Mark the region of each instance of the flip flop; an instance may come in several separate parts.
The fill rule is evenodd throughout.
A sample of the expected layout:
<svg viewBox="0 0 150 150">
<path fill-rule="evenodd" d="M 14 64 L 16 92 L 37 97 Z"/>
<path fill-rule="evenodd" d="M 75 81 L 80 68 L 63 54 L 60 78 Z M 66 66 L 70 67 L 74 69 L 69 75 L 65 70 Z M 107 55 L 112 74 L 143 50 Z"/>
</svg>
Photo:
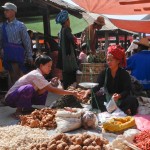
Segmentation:
<svg viewBox="0 0 150 150">
<path fill-rule="evenodd" d="M 11 117 L 17 120 L 21 119 L 20 118 L 20 115 L 23 115 L 22 112 L 16 112 L 12 114 L 11 113 Z"/>
</svg>

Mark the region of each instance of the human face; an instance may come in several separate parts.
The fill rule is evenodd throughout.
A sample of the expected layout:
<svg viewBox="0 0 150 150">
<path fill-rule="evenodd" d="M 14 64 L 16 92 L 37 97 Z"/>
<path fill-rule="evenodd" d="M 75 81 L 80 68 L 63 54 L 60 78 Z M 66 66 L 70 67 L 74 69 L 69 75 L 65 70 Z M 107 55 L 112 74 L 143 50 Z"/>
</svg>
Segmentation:
<svg viewBox="0 0 150 150">
<path fill-rule="evenodd" d="M 99 30 L 104 26 L 100 25 L 97 25 L 96 29 L 97 27 L 97 30 Z"/>
<path fill-rule="evenodd" d="M 70 27 L 70 19 L 68 18 L 65 23 L 66 28 L 67 27 Z"/>
<path fill-rule="evenodd" d="M 4 12 L 5 17 L 9 20 L 11 21 L 12 20 L 15 18 L 15 11 L 11 10 L 9 10 L 5 9 Z"/>
<path fill-rule="evenodd" d="M 115 59 L 113 55 L 109 54 L 107 54 L 107 63 L 110 69 L 114 69 L 118 67 L 119 65 L 119 60 Z"/>
<path fill-rule="evenodd" d="M 52 61 L 51 61 L 47 63 L 43 65 L 44 64 L 40 64 L 40 69 L 43 75 L 48 75 L 50 73 L 52 65 Z"/>
</svg>

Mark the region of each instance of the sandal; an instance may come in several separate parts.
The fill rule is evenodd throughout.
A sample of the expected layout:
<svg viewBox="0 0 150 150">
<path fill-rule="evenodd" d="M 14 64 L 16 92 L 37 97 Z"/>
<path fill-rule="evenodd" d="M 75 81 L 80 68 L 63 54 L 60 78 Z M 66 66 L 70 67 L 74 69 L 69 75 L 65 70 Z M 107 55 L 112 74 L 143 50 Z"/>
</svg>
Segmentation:
<svg viewBox="0 0 150 150">
<path fill-rule="evenodd" d="M 22 114 L 28 114 L 33 112 L 36 108 L 30 107 L 32 108 L 22 108 L 22 112 L 21 110 Z"/>
<path fill-rule="evenodd" d="M 19 120 L 21 115 L 23 115 L 22 112 L 16 112 L 12 114 L 11 113 L 11 117 L 15 119 Z"/>
</svg>

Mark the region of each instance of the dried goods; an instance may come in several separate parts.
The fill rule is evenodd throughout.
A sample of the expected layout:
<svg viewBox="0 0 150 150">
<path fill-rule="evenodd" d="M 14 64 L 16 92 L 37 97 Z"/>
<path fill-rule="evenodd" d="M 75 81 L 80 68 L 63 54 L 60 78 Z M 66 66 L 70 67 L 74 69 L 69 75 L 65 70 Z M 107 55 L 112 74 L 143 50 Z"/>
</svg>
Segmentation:
<svg viewBox="0 0 150 150">
<path fill-rule="evenodd" d="M 50 138 L 46 131 L 47 130 L 43 130 L 36 128 L 31 128 L 26 126 L 14 125 L 12 126 L 0 127 L 0 150 L 30 150 L 30 148 L 33 144 L 34 145 L 41 143 L 41 144 L 45 141 L 49 141 Z"/>
<path fill-rule="evenodd" d="M 123 135 L 118 135 L 117 138 L 116 138 L 110 143 L 104 146 L 105 148 L 105 150 L 132 150 L 129 146 L 124 143 L 125 140 Z"/>
<path fill-rule="evenodd" d="M 135 121 L 133 117 L 129 116 L 126 117 L 114 118 L 113 118 L 109 120 L 104 123 L 103 122 L 103 127 L 104 129 L 109 131 L 114 132 L 122 131 L 131 127 L 135 126 Z"/>
<path fill-rule="evenodd" d="M 62 108 L 67 107 L 78 108 L 82 108 L 82 107 L 79 101 L 75 96 L 71 95 L 67 95 L 63 96 L 57 100 L 55 104 L 53 104 L 52 108 Z"/>
<path fill-rule="evenodd" d="M 134 142 L 136 146 L 140 148 L 142 150 L 150 150 L 150 130 L 145 130 L 147 131 L 143 131 L 135 136 L 134 138 Z"/>
<path fill-rule="evenodd" d="M 56 110 L 48 108 L 44 108 L 40 110 L 36 110 L 34 111 L 29 115 L 24 115 L 20 116 L 20 125 L 24 126 L 28 126 L 32 128 L 41 128 L 52 129 L 56 128 L 56 124 L 55 119 Z"/>
</svg>

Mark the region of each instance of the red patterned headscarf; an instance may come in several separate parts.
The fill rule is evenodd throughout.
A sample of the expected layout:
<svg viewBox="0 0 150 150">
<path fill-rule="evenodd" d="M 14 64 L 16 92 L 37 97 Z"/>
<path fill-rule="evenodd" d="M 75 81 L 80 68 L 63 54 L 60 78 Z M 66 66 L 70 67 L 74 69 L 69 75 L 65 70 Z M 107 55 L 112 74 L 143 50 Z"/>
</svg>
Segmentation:
<svg viewBox="0 0 150 150">
<path fill-rule="evenodd" d="M 109 54 L 113 55 L 114 58 L 120 61 L 120 62 L 121 67 L 126 67 L 126 58 L 124 50 L 124 48 L 119 45 L 111 45 L 113 46 L 109 46 L 108 49 L 107 54 Z"/>
</svg>

